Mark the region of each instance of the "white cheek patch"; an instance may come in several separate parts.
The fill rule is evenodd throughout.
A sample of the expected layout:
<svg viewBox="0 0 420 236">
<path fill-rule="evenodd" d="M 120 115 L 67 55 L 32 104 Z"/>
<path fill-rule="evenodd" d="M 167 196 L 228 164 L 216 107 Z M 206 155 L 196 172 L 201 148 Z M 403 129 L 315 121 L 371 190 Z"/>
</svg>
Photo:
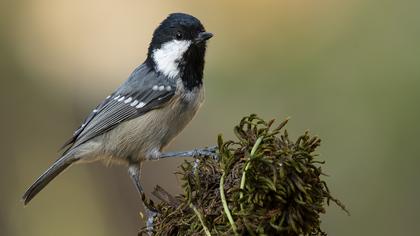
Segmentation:
<svg viewBox="0 0 420 236">
<path fill-rule="evenodd" d="M 152 56 L 154 61 L 156 65 L 156 69 L 160 72 L 169 77 L 172 78 L 176 77 L 179 73 L 179 69 L 178 67 L 179 63 L 183 56 L 183 55 L 188 49 L 191 44 L 191 41 L 185 40 L 173 40 L 163 44 L 160 49 L 155 49 Z"/>
</svg>

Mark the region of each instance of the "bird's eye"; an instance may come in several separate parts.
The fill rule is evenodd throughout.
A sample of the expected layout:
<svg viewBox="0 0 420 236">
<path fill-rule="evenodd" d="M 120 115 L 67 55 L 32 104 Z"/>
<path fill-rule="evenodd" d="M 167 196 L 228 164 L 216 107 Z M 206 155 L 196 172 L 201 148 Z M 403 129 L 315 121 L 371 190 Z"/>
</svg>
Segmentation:
<svg viewBox="0 0 420 236">
<path fill-rule="evenodd" d="M 182 35 L 183 36 L 181 32 L 177 32 L 175 36 L 177 40 L 178 38 L 178 40 L 182 39 Z"/>
</svg>

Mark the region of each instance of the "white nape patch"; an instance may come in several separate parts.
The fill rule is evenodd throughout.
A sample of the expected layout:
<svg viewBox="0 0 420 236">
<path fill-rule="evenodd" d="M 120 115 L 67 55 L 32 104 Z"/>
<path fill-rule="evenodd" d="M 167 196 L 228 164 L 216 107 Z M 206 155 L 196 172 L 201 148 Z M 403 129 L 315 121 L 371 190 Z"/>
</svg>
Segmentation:
<svg viewBox="0 0 420 236">
<path fill-rule="evenodd" d="M 157 70 L 170 78 L 174 78 L 179 74 L 179 70 L 178 66 L 181 59 L 182 59 L 183 55 L 188 49 L 192 42 L 188 40 L 173 40 L 163 44 L 160 49 L 154 49 L 152 57 L 156 65 Z"/>
<path fill-rule="evenodd" d="M 129 105 L 133 107 L 137 105 L 139 101 L 137 100 L 134 101 Z"/>
<path fill-rule="evenodd" d="M 141 108 L 145 106 L 145 103 L 144 102 L 140 102 L 136 107 L 137 108 Z"/>
<path fill-rule="evenodd" d="M 127 104 L 128 103 L 132 101 L 132 98 L 130 97 L 128 98 L 123 102 Z"/>
</svg>

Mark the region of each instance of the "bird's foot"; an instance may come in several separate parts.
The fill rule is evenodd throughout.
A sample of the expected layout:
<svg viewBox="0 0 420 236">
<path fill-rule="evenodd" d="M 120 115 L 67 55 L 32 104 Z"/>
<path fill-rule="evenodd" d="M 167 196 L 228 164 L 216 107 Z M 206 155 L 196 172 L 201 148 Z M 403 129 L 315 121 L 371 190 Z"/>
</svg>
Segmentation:
<svg viewBox="0 0 420 236">
<path fill-rule="evenodd" d="M 156 217 L 158 213 L 153 202 L 153 201 L 147 199 L 144 193 L 141 193 L 142 200 L 145 214 L 146 228 L 148 235 L 153 235 L 154 222 L 154 218 Z"/>
<path fill-rule="evenodd" d="M 210 157 L 216 160 L 218 159 L 217 148 L 216 146 L 212 146 L 214 147 L 209 147 L 191 150 L 191 151 L 174 152 L 170 152 L 160 153 L 159 158 L 178 157 L 192 157 L 197 158 L 206 157 Z"/>
<path fill-rule="evenodd" d="M 146 229 L 149 235 L 153 235 L 154 222 L 154 218 L 157 216 L 157 212 L 153 211 L 149 209 L 145 208 L 146 218 L 147 216 L 146 225 Z"/>
<path fill-rule="evenodd" d="M 195 149 L 194 148 L 192 157 L 196 158 L 205 157 L 210 157 L 214 159 L 218 159 L 217 150 L 217 146 L 213 146 L 211 147 L 207 147 L 199 149 Z"/>
</svg>

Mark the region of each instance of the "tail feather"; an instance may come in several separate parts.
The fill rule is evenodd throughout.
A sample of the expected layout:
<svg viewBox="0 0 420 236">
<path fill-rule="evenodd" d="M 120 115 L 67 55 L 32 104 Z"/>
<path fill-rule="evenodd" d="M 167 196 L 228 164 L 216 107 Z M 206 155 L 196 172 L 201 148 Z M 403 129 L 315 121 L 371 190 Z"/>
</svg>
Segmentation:
<svg viewBox="0 0 420 236">
<path fill-rule="evenodd" d="M 24 205 L 26 205 L 50 182 L 58 175 L 78 159 L 65 155 L 52 164 L 53 165 L 48 168 L 28 189 L 24 194 L 22 198 L 23 202 L 24 200 Z"/>
</svg>

